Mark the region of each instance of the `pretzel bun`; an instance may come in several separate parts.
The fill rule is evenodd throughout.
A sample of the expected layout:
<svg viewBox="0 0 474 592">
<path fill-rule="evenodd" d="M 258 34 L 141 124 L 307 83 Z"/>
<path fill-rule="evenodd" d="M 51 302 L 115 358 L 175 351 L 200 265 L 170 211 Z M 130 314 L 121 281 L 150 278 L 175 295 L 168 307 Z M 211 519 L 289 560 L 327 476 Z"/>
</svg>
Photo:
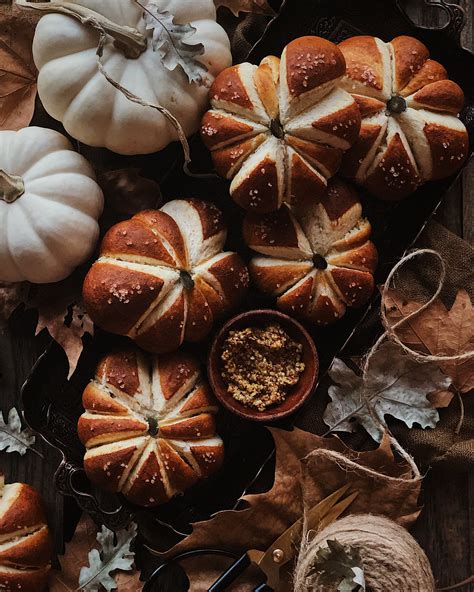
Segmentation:
<svg viewBox="0 0 474 592">
<path fill-rule="evenodd" d="M 346 59 L 347 72 L 341 83 L 342 87 L 352 94 L 359 106 L 362 118 L 359 139 L 344 157 L 341 171 L 346 176 L 367 187 L 371 193 L 385 200 L 399 200 L 413 193 L 417 187 L 427 181 L 440 179 L 449 176 L 459 170 L 468 155 L 468 133 L 458 116 L 464 102 L 463 92 L 457 84 L 450 80 L 444 67 L 436 61 L 430 59 L 428 49 L 419 41 L 409 36 L 399 36 L 387 44 L 375 37 L 359 36 L 344 40 L 339 46 Z"/>
<path fill-rule="evenodd" d="M 86 387 L 83 394 L 84 412 L 78 421 L 78 434 L 86 449 L 84 468 L 90 480 L 106 490 L 123 493 L 126 498 L 139 506 L 155 506 L 163 503 L 195 484 L 198 480 L 215 472 L 222 465 L 224 454 L 223 441 L 216 435 L 214 417 L 218 407 L 208 383 L 202 378 L 198 362 L 187 353 L 180 351 L 169 354 L 148 357 L 136 349 L 108 354 L 98 365 L 94 379 Z"/>
<path fill-rule="evenodd" d="M 192 199 L 168 201 L 159 211 L 144 211 L 110 229 L 102 241 L 99 259 L 93 264 L 84 281 L 83 294 L 85 306 L 93 321 L 107 331 L 128 336 L 146 350 L 157 353 L 175 350 L 183 341 L 199 341 L 209 333 L 215 320 L 237 305 L 245 294 L 248 284 L 248 270 L 236 252 L 221 252 L 227 235 L 220 211 L 212 204 Z"/>
<path fill-rule="evenodd" d="M 370 239 L 371 225 L 362 215 L 362 207 L 354 190 L 338 179 L 332 179 L 323 198 L 307 207 L 299 208 L 284 205 L 279 211 L 264 215 L 248 214 L 244 222 L 244 238 L 249 247 L 260 254 L 251 260 L 250 267 L 251 279 L 262 292 L 277 298 L 277 305 L 280 310 L 322 326 L 332 323 L 344 315 L 347 306 L 359 307 L 368 300 L 374 289 L 373 273 L 377 264 L 377 251 Z"/>
<path fill-rule="evenodd" d="M 29 485 L 22 483 L 4 484 L 3 474 L 0 479 L 0 589 L 9 591 L 34 592 L 42 592 L 46 589 L 52 553 L 52 548 L 49 531 L 46 520 L 42 499 L 38 491 Z"/>
<path fill-rule="evenodd" d="M 340 50 L 331 42 L 315 36 L 307 36 L 295 40 L 286 46 L 280 59 L 274 56 L 265 57 L 258 66 L 246 63 L 228 68 L 218 75 L 210 90 L 211 110 L 204 115 L 201 128 L 202 140 L 211 151 L 216 171 L 225 178 L 232 179 L 230 194 L 240 206 L 251 212 L 266 213 L 278 209 L 283 202 L 294 203 L 305 198 L 317 199 L 323 195 L 329 178 L 338 170 L 343 153 L 357 140 L 360 126 L 360 115 L 354 99 L 339 84 L 345 72 L 345 60 Z"/>
</svg>

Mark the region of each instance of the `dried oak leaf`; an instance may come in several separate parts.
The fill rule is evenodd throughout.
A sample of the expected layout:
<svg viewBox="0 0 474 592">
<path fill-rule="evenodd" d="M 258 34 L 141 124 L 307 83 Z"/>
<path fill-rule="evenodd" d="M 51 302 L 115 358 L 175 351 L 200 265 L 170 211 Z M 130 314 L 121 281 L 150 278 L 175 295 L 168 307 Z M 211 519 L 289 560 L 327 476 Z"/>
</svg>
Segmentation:
<svg viewBox="0 0 474 592">
<path fill-rule="evenodd" d="M 32 45 L 35 27 L 35 19 L 26 14 L 13 4 L 0 6 L 0 130 L 16 130 L 29 125 L 33 116 L 37 89 L 37 73 L 32 54 Z"/>
<path fill-rule="evenodd" d="M 273 487 L 265 493 L 247 495 L 242 498 L 250 507 L 242 510 L 228 510 L 217 513 L 212 519 L 193 524 L 193 531 L 188 537 L 170 550 L 168 554 L 204 547 L 221 548 L 240 553 L 244 550 L 255 548 L 264 550 L 287 528 L 302 515 L 306 503 L 314 505 L 350 481 L 360 493 L 350 507 L 350 513 L 361 513 L 368 512 L 382 514 L 403 525 L 409 525 L 415 520 L 419 512 L 417 502 L 421 486 L 421 479 L 414 478 L 406 461 L 396 463 L 387 437 L 375 451 L 357 452 L 350 449 L 336 436 L 325 438 L 297 429 L 290 431 L 271 429 L 276 448 L 276 463 Z M 191 592 L 205 591 L 221 572 L 213 559 L 205 569 L 202 561 L 186 566 L 191 582 Z M 234 590 L 249 591 L 248 580 Z"/>
<path fill-rule="evenodd" d="M 83 513 L 77 526 L 73 539 L 65 545 L 65 551 L 64 555 L 60 557 L 61 571 L 54 570 L 51 575 L 49 585 L 50 592 L 74 592 L 83 588 L 78 587 L 81 568 L 87 563 L 89 553 L 92 549 L 97 547 L 97 528 L 91 517 Z M 114 573 L 116 588 L 117 592 L 138 592 L 143 587 L 139 579 L 140 573 L 135 570 L 129 573 L 121 572 Z"/>
<path fill-rule="evenodd" d="M 359 424 L 363 426 L 373 439 L 380 442 L 384 433 L 385 419 L 387 415 L 403 421 L 410 428 L 416 423 L 423 428 L 436 426 L 440 417 L 427 395 L 447 390 L 451 383 L 451 379 L 441 373 L 437 365 L 429 362 L 420 363 L 407 356 L 399 346 L 386 340 L 371 357 L 365 381 L 339 359 L 335 359 L 328 373 L 334 385 L 330 386 L 328 391 L 331 401 L 326 408 L 323 418 L 332 431 L 354 432 Z"/>
<path fill-rule="evenodd" d="M 458 290 L 453 306 L 448 310 L 438 297 L 429 307 L 405 322 L 395 331 L 403 343 L 416 350 L 433 355 L 455 356 L 474 350 L 474 309 L 468 293 L 464 290 Z M 442 371 L 452 379 L 452 385 L 456 391 L 463 393 L 467 392 L 474 388 L 474 355 L 471 358 L 459 361 L 449 361 L 437 363 Z M 394 324 L 421 307 L 422 303 L 408 300 L 398 291 L 390 288 L 386 302 L 386 315 L 390 324 Z"/>
<path fill-rule="evenodd" d="M 129 168 L 114 170 L 105 172 L 98 176 L 98 180 L 99 184 L 102 188 L 107 206 L 120 214 L 124 214 L 128 217 L 146 209 L 156 209 L 160 207 L 162 202 L 162 198 L 159 184 L 154 180 L 141 176 L 138 168 Z"/>
<path fill-rule="evenodd" d="M 188 78 L 190 83 L 196 82 L 201 85 L 205 83 L 205 76 L 208 68 L 196 58 L 206 51 L 202 43 L 193 44 L 192 38 L 197 29 L 189 23 L 179 24 L 174 22 L 174 16 L 168 11 L 162 9 L 156 2 L 152 0 L 147 5 L 144 11 L 144 17 L 147 30 L 152 30 L 152 49 L 160 55 L 161 61 L 165 68 L 171 71 L 180 66 Z"/>
<path fill-rule="evenodd" d="M 338 592 L 365 592 L 366 588 L 363 568 L 361 556 L 358 548 L 342 545 L 336 540 L 327 540 L 327 547 L 320 548 L 317 552 L 314 564 L 309 575 L 314 575 L 318 576 L 318 584 L 328 586 L 328 590 L 333 589 L 336 584 Z"/>
<path fill-rule="evenodd" d="M 22 429 L 22 425 L 20 416 L 16 408 L 11 408 L 8 414 L 7 422 L 4 421 L 3 413 L 0 412 L 0 450 L 4 450 L 9 453 L 13 452 L 17 452 L 21 455 L 24 455 L 28 449 L 34 450 L 32 447 L 35 442 L 35 437 L 33 432 L 28 428 Z"/>
<path fill-rule="evenodd" d="M 83 335 L 88 334 L 93 335 L 94 327 L 92 321 L 79 302 L 75 302 L 75 289 L 71 288 L 72 280 L 68 280 L 57 284 L 42 285 L 38 286 L 36 296 L 31 305 L 38 309 L 38 321 L 35 334 L 38 335 L 43 329 L 47 329 L 52 338 L 62 347 L 68 359 L 69 367 L 68 380 L 74 372 L 83 349 Z"/>
<path fill-rule="evenodd" d="M 0 282 L 0 327 L 4 324 L 20 304 L 26 303 L 29 286 L 27 282 L 18 282 L 14 283 Z"/>
<path fill-rule="evenodd" d="M 223 5 L 233 12 L 234 15 L 238 16 L 240 12 L 244 12 L 271 15 L 271 16 L 275 15 L 275 11 L 272 9 L 267 0 L 215 0 L 216 9 Z"/>
</svg>

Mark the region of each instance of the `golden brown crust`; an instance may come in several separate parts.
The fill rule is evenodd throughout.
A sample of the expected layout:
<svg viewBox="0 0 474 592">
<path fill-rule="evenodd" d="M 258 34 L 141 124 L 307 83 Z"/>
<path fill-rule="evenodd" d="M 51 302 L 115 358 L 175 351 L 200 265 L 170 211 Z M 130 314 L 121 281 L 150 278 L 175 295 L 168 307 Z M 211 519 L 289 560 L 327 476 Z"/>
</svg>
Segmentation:
<svg viewBox="0 0 474 592">
<path fill-rule="evenodd" d="M 425 86 L 434 82 L 447 79 L 448 77 L 446 69 L 439 63 L 433 60 L 428 59 L 413 77 L 409 81 L 407 85 L 400 91 L 401 95 L 406 97 L 417 91 Z"/>
<path fill-rule="evenodd" d="M 379 49 L 376 43 L 376 38 L 369 36 L 355 36 L 341 42 L 338 46 L 344 56 L 346 63 L 346 73 L 349 78 L 358 82 L 377 91 L 382 91 L 384 83 L 383 64 L 382 57 Z"/>
<path fill-rule="evenodd" d="M 256 70 L 254 74 L 254 81 L 256 89 L 268 115 L 272 119 L 278 117 L 279 112 L 279 108 L 277 90 L 277 86 L 279 75 L 280 60 L 273 56 L 269 56 L 263 60 L 261 64 Z"/>
<path fill-rule="evenodd" d="M 189 488 L 197 482 L 199 478 L 197 474 L 181 456 L 175 450 L 166 440 L 160 438 L 158 441 L 158 452 L 165 468 L 170 487 L 172 491 L 180 492 Z"/>
<path fill-rule="evenodd" d="M 124 442 L 118 446 L 110 445 L 108 448 L 102 447 L 87 452 L 84 457 L 84 469 L 89 479 L 100 487 L 108 491 L 116 492 L 120 490 L 120 482 L 134 457 L 145 444 L 146 440 L 142 439 L 140 443 L 136 441 Z"/>
<path fill-rule="evenodd" d="M 461 88 L 457 84 L 450 80 L 443 80 L 426 85 L 415 93 L 412 98 L 413 102 L 419 106 L 429 108 L 438 111 L 443 111 L 452 113 L 456 115 L 460 112 L 464 104 L 464 94 Z"/>
<path fill-rule="evenodd" d="M 294 98 L 306 93 L 331 81 L 335 81 L 344 75 L 346 67 L 344 57 L 339 48 L 328 40 L 314 36 L 305 36 L 294 40 L 287 45 L 283 53 L 286 64 L 286 75 L 289 92 Z"/>
<path fill-rule="evenodd" d="M 13 591 L 20 590 L 28 592 L 43 592 L 46 587 L 52 553 L 52 545 L 48 527 L 45 520 L 45 513 L 41 496 L 33 487 L 22 483 L 15 483 L 3 486 L 0 498 L 0 537 L 2 545 L 0 552 L 0 588 Z"/>
<path fill-rule="evenodd" d="M 356 94 L 354 94 L 353 97 L 356 103 L 360 113 L 360 117 L 363 118 L 371 116 L 387 108 L 385 103 L 377 99 Z"/>
<path fill-rule="evenodd" d="M 182 389 L 187 384 L 191 378 L 199 373 L 199 365 L 195 358 L 186 352 L 179 349 L 177 352 L 161 355 L 158 360 L 159 380 L 162 394 L 165 400 L 170 400 L 177 391 Z"/>
<path fill-rule="evenodd" d="M 84 281 L 83 288 L 83 297 L 87 312 L 93 321 L 102 328 L 113 333 L 125 335 L 132 329 L 146 311 L 158 297 L 164 283 L 159 277 L 143 272 L 116 266 L 113 262 L 99 260 L 93 264 Z"/>
<path fill-rule="evenodd" d="M 412 78 L 419 72 L 429 57 L 429 52 L 426 46 L 421 42 L 415 38 L 408 36 L 400 36 L 393 39 L 390 43 L 393 52 L 394 70 L 394 91 L 398 92 L 404 89 Z"/>
<path fill-rule="evenodd" d="M 389 201 L 394 200 L 398 200 L 411 194 L 422 182 L 407 153 L 399 134 L 395 133 L 384 152 L 383 157 L 375 168 L 368 176 L 365 182 L 367 188 L 381 199 Z"/>
<path fill-rule="evenodd" d="M 45 591 L 48 581 L 48 577 L 51 567 L 47 566 L 39 569 L 23 571 L 14 569 L 0 568 L 0 583 L 4 582 L 7 587 L 2 588 L 7 592 L 41 592 Z"/>
<path fill-rule="evenodd" d="M 203 117 L 201 127 L 201 137 L 205 145 L 211 150 L 226 146 L 254 134 L 254 125 L 241 120 L 234 119 L 235 117 L 228 115 L 224 112 L 210 110 Z"/>
<path fill-rule="evenodd" d="M 301 265 L 296 265 L 291 261 L 283 262 L 279 265 L 258 265 L 255 261 L 251 261 L 250 266 L 250 272 L 252 281 L 259 290 L 272 296 L 279 295 L 289 287 L 295 284 L 311 271 L 313 266 L 311 262 L 301 262 Z"/>
<path fill-rule="evenodd" d="M 128 413 L 128 408 L 120 403 L 116 398 L 112 398 L 110 394 L 106 393 L 94 383 L 90 382 L 86 387 L 83 393 L 82 400 L 84 408 L 89 410 L 92 412 L 102 414 L 125 415 Z"/>
<path fill-rule="evenodd" d="M 152 230 L 156 241 L 159 242 L 165 239 L 167 243 L 172 249 L 174 258 L 176 261 L 176 265 L 184 267 L 188 264 L 187 257 L 186 248 L 182 234 L 177 224 L 173 218 L 164 212 L 157 210 L 145 210 L 135 215 L 131 220 L 141 222 L 149 226 Z"/>
<path fill-rule="evenodd" d="M 84 445 L 89 447 L 97 444 L 110 442 L 143 435 L 147 433 L 148 425 L 143 421 L 137 418 L 130 416 L 110 416 L 94 414 L 83 414 L 79 419 L 77 431 L 79 438 Z"/>
<path fill-rule="evenodd" d="M 354 269 L 348 269 L 341 267 L 331 269 L 331 275 L 338 288 L 343 301 L 349 306 L 357 308 L 365 304 L 372 294 L 374 289 L 374 282 L 372 274 Z"/>
<path fill-rule="evenodd" d="M 374 146 L 378 139 L 383 127 L 381 124 L 370 124 L 363 121 L 358 139 L 350 151 L 346 152 L 344 156 L 341 171 L 346 177 L 355 178 L 361 165 L 364 161 L 370 151 Z"/>
<path fill-rule="evenodd" d="M 241 165 L 249 155 L 255 151 L 266 139 L 266 134 L 261 133 L 259 135 L 230 146 L 217 150 L 213 156 L 213 160 L 216 172 L 221 176 L 229 179 L 233 177 L 235 173 L 239 170 Z"/>
<path fill-rule="evenodd" d="M 202 291 L 195 285 L 192 291 L 189 292 L 188 299 L 187 317 L 184 336 L 186 341 L 195 342 L 199 341 L 205 337 L 211 330 L 213 322 L 213 317 L 207 301 Z"/>
<path fill-rule="evenodd" d="M 278 244 L 284 245 L 288 247 L 298 247 L 299 243 L 295 225 L 288 206 L 285 204 L 276 212 L 263 215 L 247 214 L 243 223 L 243 236 L 244 240 L 249 247 L 258 250 L 259 246 Z"/>
<path fill-rule="evenodd" d="M 5 486 L 4 491 L 4 498 L 0 507 L 0 539 L 8 539 L 12 533 L 21 534 L 22 531 L 27 531 L 34 527 L 38 527 L 46 523 L 45 513 L 42 499 L 38 491 L 30 485 L 22 483 L 16 483 Z M 9 505 L 4 505 L 6 491 L 8 491 L 9 497 Z"/>
<path fill-rule="evenodd" d="M 224 459 L 224 447 L 221 445 L 218 446 L 193 444 L 191 448 L 194 458 L 200 470 L 201 476 L 207 477 L 219 470 L 223 463 Z"/>
<path fill-rule="evenodd" d="M 309 163 L 326 177 L 332 177 L 340 168 L 343 152 L 341 149 L 325 145 L 312 142 L 287 134 L 286 139 L 287 144 L 307 159 Z"/>
<path fill-rule="evenodd" d="M 249 170 L 245 178 L 232 191 L 232 197 L 240 206 L 246 210 L 262 213 L 273 211 L 279 207 L 278 198 L 278 193 L 279 181 L 276 162 L 270 155 L 266 155 Z"/>
<path fill-rule="evenodd" d="M 244 86 L 241 81 L 239 73 L 239 65 L 235 65 L 221 71 L 215 79 L 210 89 L 209 95 L 212 100 L 217 101 L 223 101 L 229 103 L 233 103 L 242 108 L 251 110 L 253 105 Z"/>
<path fill-rule="evenodd" d="M 346 250 L 340 253 L 332 254 L 327 258 L 328 262 L 332 265 L 374 273 L 377 267 L 378 261 L 378 254 L 374 244 L 368 240 L 370 233 L 370 225 L 367 233 L 362 233 L 356 242 L 359 244 L 348 244 L 350 241 L 345 241 L 345 247 L 340 248 L 350 249 L 350 251 Z"/>
<path fill-rule="evenodd" d="M 222 291 L 226 305 L 226 311 L 233 310 L 244 297 L 247 291 L 249 284 L 249 276 L 247 268 L 241 257 L 236 253 L 228 253 L 226 257 L 222 257 L 208 268 L 208 272 L 216 279 Z"/>
<path fill-rule="evenodd" d="M 360 112 L 355 101 L 347 106 L 319 119 L 312 123 L 312 127 L 325 133 L 336 137 L 351 145 L 357 140 L 359 134 L 361 122 Z"/>
<path fill-rule="evenodd" d="M 100 361 L 96 371 L 96 376 L 99 381 L 104 381 L 108 384 L 129 395 L 133 396 L 140 391 L 140 387 L 137 354 L 133 348 L 127 351 L 119 351 L 110 353 Z"/>
<path fill-rule="evenodd" d="M 213 415 L 206 413 L 184 419 L 180 419 L 172 423 L 165 424 L 160 427 L 160 435 L 165 438 L 169 439 L 188 440 L 201 439 L 210 437 L 215 434 L 215 421 Z"/>
<path fill-rule="evenodd" d="M 0 566 L 26 569 L 30 568 L 40 568 L 48 565 L 51 559 L 52 551 L 51 537 L 47 525 L 44 525 L 34 532 L 25 537 L 14 540 L 6 547 L 0 551 Z M 1 579 L 0 581 L 0 590 L 1 588 Z"/>
<path fill-rule="evenodd" d="M 288 172 L 289 181 L 288 186 L 288 202 L 293 202 L 298 201 L 300 206 L 309 201 L 318 200 L 323 196 L 326 188 L 326 179 L 319 173 L 304 159 L 297 152 L 289 153 Z"/>
<path fill-rule="evenodd" d="M 321 204 L 325 210 L 330 220 L 334 221 L 340 218 L 350 209 L 360 202 L 355 189 L 340 179 L 334 177 L 328 184 L 327 191 L 321 200 Z"/>
<path fill-rule="evenodd" d="M 311 303 L 312 299 L 314 278 L 312 276 L 308 276 L 304 281 L 281 296 L 277 299 L 278 308 L 287 313 L 293 315 L 303 318 Z"/>
<path fill-rule="evenodd" d="M 127 498 L 135 504 L 146 507 L 151 507 L 159 505 L 169 500 L 170 496 L 167 491 L 165 485 L 165 478 L 161 467 L 158 461 L 156 447 L 146 450 L 146 457 L 142 463 L 138 466 L 134 474 L 133 479 L 129 483 L 125 492 Z"/>
<path fill-rule="evenodd" d="M 189 412 L 212 408 L 217 412 L 217 402 L 210 387 L 207 383 L 200 383 L 187 399 L 184 404 L 180 409 L 180 414 L 182 415 Z"/>
<path fill-rule="evenodd" d="M 467 131 L 459 131 L 452 129 L 448 130 L 443 126 L 432 123 L 425 125 L 424 132 L 429 144 L 433 161 L 433 179 L 440 179 L 454 174 L 466 160 L 469 146 L 469 141 Z"/>
<path fill-rule="evenodd" d="M 179 294 L 170 307 L 168 308 L 166 313 L 155 319 L 151 325 L 146 329 L 141 329 L 139 333 L 134 336 L 134 341 L 142 348 L 150 352 L 159 354 L 175 350 L 180 346 L 183 340 L 183 328 L 186 316 L 186 312 L 187 307 L 184 292 L 182 289 Z"/>
<path fill-rule="evenodd" d="M 100 251 L 102 256 L 121 258 L 122 255 L 156 261 L 156 264 L 173 265 L 177 264 L 163 244 L 159 237 L 154 234 L 151 229 L 140 221 L 133 219 L 121 222 L 114 226 L 107 232 L 102 241 Z"/>
</svg>

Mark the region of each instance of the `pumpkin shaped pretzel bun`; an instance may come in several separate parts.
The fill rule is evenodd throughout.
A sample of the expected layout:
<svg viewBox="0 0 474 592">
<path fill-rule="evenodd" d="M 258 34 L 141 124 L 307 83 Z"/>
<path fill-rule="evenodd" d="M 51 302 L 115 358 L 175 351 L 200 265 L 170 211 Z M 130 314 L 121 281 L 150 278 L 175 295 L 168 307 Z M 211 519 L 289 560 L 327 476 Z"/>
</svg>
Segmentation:
<svg viewBox="0 0 474 592">
<path fill-rule="evenodd" d="M 294 40 L 286 46 L 280 59 L 269 55 L 257 66 L 246 62 L 229 68 L 219 74 L 210 90 L 211 110 L 204 115 L 201 128 L 202 140 L 211 151 L 216 171 L 222 176 L 231 180 L 230 193 L 233 199 L 246 210 L 257 213 L 264 213 L 276 210 L 285 202 L 294 203 L 307 198 L 317 199 L 323 195 L 329 178 L 338 170 L 343 154 L 357 139 L 360 126 L 360 115 L 355 100 L 339 86 L 346 70 L 344 56 L 336 45 L 320 37 L 308 36 Z"/>
</svg>

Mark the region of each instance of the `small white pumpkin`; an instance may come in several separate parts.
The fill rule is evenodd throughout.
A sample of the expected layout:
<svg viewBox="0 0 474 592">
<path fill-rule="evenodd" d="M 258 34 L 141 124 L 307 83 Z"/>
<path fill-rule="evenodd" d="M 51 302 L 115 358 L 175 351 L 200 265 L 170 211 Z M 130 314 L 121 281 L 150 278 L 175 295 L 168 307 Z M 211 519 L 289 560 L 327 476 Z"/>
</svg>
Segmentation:
<svg viewBox="0 0 474 592">
<path fill-rule="evenodd" d="M 145 154 L 161 150 L 178 137 L 175 127 L 163 114 L 150 107 L 137 104 L 129 100 L 105 78 L 98 68 L 96 52 L 100 35 L 91 27 L 70 16 L 63 14 L 48 14 L 40 20 L 36 30 L 33 47 L 34 59 L 39 71 L 38 88 L 40 97 L 47 112 L 62 123 L 70 135 L 88 145 L 108 148 L 120 154 Z M 143 7 L 169 13 L 175 24 L 189 24 L 196 30 L 183 40 L 189 45 L 203 44 L 204 52 L 195 58 L 207 67 L 204 84 L 191 83 L 180 65 L 170 70 L 163 64 L 160 50 L 154 50 L 153 30 L 147 27 L 144 10 L 135 0 L 77 0 L 73 3 L 56 1 L 45 10 L 54 12 L 61 3 L 68 10 L 75 6 L 82 16 L 89 10 L 104 27 L 108 34 L 101 61 L 107 74 L 123 87 L 148 103 L 164 107 L 178 120 L 187 136 L 197 131 L 208 101 L 208 88 L 217 74 L 231 64 L 230 43 L 224 29 L 216 23 L 216 10 L 212 0 L 139 0 Z M 114 42 L 114 37 L 131 45 L 125 47 Z M 128 55 L 130 50 L 136 50 L 136 54 Z"/>
<path fill-rule="evenodd" d="M 61 133 L 44 128 L 30 127 L 16 131 L 0 131 L 0 280 L 11 282 L 27 280 L 34 283 L 50 283 L 64 279 L 91 254 L 99 235 L 98 219 L 103 209 L 103 193 L 95 180 L 92 168 L 84 157 L 74 151 L 70 143 Z"/>
</svg>

